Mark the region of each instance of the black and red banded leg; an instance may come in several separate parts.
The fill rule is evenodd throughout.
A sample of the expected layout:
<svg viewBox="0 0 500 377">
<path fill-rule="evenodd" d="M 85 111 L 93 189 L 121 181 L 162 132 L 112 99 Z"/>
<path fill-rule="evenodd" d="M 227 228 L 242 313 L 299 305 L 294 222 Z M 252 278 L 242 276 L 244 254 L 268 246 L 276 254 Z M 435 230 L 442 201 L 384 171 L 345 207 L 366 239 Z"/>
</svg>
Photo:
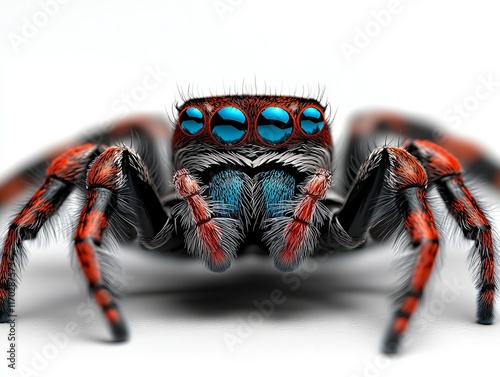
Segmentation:
<svg viewBox="0 0 500 377">
<path fill-rule="evenodd" d="M 410 240 L 413 247 L 418 247 L 419 251 L 416 263 L 413 268 L 413 272 L 408 285 L 402 293 L 402 298 L 398 309 L 395 314 L 383 344 L 383 351 L 389 354 L 395 353 L 399 350 L 401 339 L 407 328 L 411 317 L 417 308 L 427 282 L 433 269 L 439 248 L 439 237 L 435 224 L 435 220 L 431 209 L 426 200 L 426 185 L 423 179 L 417 186 L 404 188 L 397 195 L 397 200 L 404 217 L 404 225 L 410 236 Z"/>
<path fill-rule="evenodd" d="M 9 288 L 14 290 L 16 282 L 19 278 L 19 273 L 21 262 L 25 257 L 23 246 L 23 241 L 35 238 L 42 227 L 51 216 L 55 213 L 77 184 L 84 180 L 85 173 L 89 164 L 102 151 L 101 147 L 91 144 L 86 144 L 69 150 L 55 159 L 46 171 L 47 176 L 42 185 L 11 223 L 4 243 L 0 267 L 0 321 L 5 322 L 9 316 Z"/>
<path fill-rule="evenodd" d="M 496 286 L 495 277 L 495 251 L 493 241 L 493 236 L 490 223 L 483 210 L 465 185 L 462 176 L 462 169 L 457 159 L 447 151 L 434 143 L 423 140 L 413 140 L 407 142 L 404 147 L 420 160 L 427 172 L 430 183 L 436 186 L 449 211 L 461 229 L 466 238 L 473 241 L 472 258 L 478 266 L 477 271 L 476 285 L 478 290 L 477 315 L 477 322 L 483 324 L 492 324 L 494 319 L 494 301 Z"/>
<path fill-rule="evenodd" d="M 439 246 L 438 235 L 433 214 L 426 200 L 427 177 L 424 169 L 417 159 L 404 149 L 393 147 L 376 148 L 362 166 L 356 178 L 345 203 L 338 213 L 333 216 L 330 222 L 329 241 L 332 245 L 339 244 L 347 248 L 354 248 L 363 243 L 375 219 L 376 212 L 385 196 L 389 194 L 393 197 L 397 212 L 402 216 L 403 224 L 412 244 L 419 252 L 408 284 L 403 288 L 402 297 L 383 343 L 383 350 L 387 353 L 396 353 L 401 345 L 401 339 L 407 328 L 410 319 L 417 307 L 429 277 L 433 269 Z"/>
<path fill-rule="evenodd" d="M 346 184 L 349 188 L 359 166 L 366 158 L 374 147 L 369 147 L 379 136 L 387 142 L 391 140 L 402 143 L 406 138 L 427 140 L 439 145 L 455 156 L 460 162 L 468 173 L 475 178 L 488 182 L 500 190 L 500 166 L 480 147 L 470 141 L 448 133 L 428 120 L 405 116 L 389 111 L 371 111 L 361 113 L 353 117 L 350 128 L 349 142 L 346 155 L 349 160 L 345 164 L 348 178 Z"/>
<path fill-rule="evenodd" d="M 75 236 L 75 250 L 80 264 L 96 302 L 103 312 L 112 332 L 114 341 L 122 341 L 128 339 L 128 332 L 126 323 L 112 294 L 112 289 L 108 286 L 103 278 L 96 249 L 102 244 L 104 231 L 108 228 L 110 218 L 115 211 L 126 210 L 118 215 L 131 216 L 139 237 L 139 241 L 145 246 L 153 248 L 158 247 L 167 241 L 171 234 L 172 226 L 170 218 L 164 210 L 146 167 L 140 158 L 130 147 L 111 147 L 102 153 L 94 162 L 87 175 L 87 194 L 86 201 L 81 213 Z"/>
<path fill-rule="evenodd" d="M 131 116 L 112 124 L 106 129 L 99 129 L 76 140 L 71 141 L 63 146 L 56 146 L 47 154 L 39 157 L 33 162 L 23 167 L 18 171 L 0 182 L 0 209 L 15 200 L 31 187 L 40 185 L 45 177 L 45 172 L 52 161 L 67 150 L 86 144 L 107 145 L 121 144 L 125 139 L 132 139 L 141 148 L 138 152 L 143 158 L 147 166 L 157 166 L 167 154 L 162 149 L 168 148 L 168 141 L 172 133 L 172 128 L 164 118 L 158 116 L 144 115 Z M 158 189 L 166 190 L 168 183 L 165 174 L 156 174 L 153 178 Z M 141 154 L 142 150 L 148 153 Z M 160 195 L 165 193 L 160 191 Z"/>
</svg>

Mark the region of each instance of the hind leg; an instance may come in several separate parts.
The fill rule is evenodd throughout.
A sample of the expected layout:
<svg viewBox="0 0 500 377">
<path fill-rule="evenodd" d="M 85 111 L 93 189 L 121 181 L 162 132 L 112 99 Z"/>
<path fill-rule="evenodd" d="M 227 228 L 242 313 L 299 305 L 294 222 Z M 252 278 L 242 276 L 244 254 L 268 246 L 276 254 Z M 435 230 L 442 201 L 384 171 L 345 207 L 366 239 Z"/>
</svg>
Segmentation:
<svg viewBox="0 0 500 377">
<path fill-rule="evenodd" d="M 345 160 L 346 172 L 344 188 L 346 189 L 351 186 L 357 170 L 361 164 L 368 156 L 373 148 L 370 144 L 379 136 L 386 138 L 389 133 L 395 139 L 400 139 L 401 144 L 406 138 L 427 140 L 439 145 L 455 156 L 460 162 L 468 173 L 477 178 L 488 182 L 500 190 L 500 166 L 479 147 L 469 140 L 457 137 L 446 132 L 431 122 L 421 119 L 403 116 L 394 112 L 384 111 L 372 111 L 359 114 L 352 119 L 349 129 L 349 140 Z"/>
<path fill-rule="evenodd" d="M 147 166 L 154 167 L 163 160 L 167 166 L 168 164 L 163 155 L 169 152 L 160 150 L 168 145 L 168 141 L 172 133 L 170 125 L 163 118 L 143 115 L 130 117 L 114 123 L 107 129 L 101 129 L 70 142 L 66 145 L 55 147 L 50 153 L 38 158 L 33 162 L 24 167 L 18 172 L 0 182 L 0 208 L 21 196 L 30 187 L 40 185 L 45 177 L 45 172 L 53 160 L 69 149 L 89 143 L 96 144 L 112 145 L 128 138 L 137 141 L 134 146 L 143 158 Z M 170 177 L 168 174 L 152 176 L 161 196 L 168 186 L 165 177 Z M 144 149 L 147 153 L 142 153 Z"/>
</svg>

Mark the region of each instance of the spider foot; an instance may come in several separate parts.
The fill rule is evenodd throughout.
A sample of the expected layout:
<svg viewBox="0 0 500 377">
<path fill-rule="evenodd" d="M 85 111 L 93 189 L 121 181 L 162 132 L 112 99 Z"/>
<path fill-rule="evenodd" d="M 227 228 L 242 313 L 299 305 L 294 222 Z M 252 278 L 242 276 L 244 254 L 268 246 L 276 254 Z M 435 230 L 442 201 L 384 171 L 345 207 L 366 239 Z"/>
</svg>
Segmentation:
<svg viewBox="0 0 500 377">
<path fill-rule="evenodd" d="M 8 298 L 7 299 L 3 298 L 0 302 L 0 323 L 4 323 L 8 322 L 11 316 L 11 307 Z M 4 297 L 8 297 L 8 295 L 7 290 L 1 289 L 0 288 L 0 293 L 4 294 Z"/>
<path fill-rule="evenodd" d="M 8 302 L 1 305 L 0 306 L 0 323 L 4 323 L 9 322 L 11 312 L 9 303 Z"/>
<path fill-rule="evenodd" d="M 382 347 L 382 352 L 387 355 L 393 355 L 398 353 L 401 348 L 401 335 L 392 331 L 391 330 L 384 340 Z"/>
<path fill-rule="evenodd" d="M 9 311 L 0 311 L 0 323 L 5 323 L 9 322 L 10 318 L 10 314 Z"/>
<path fill-rule="evenodd" d="M 129 340 L 129 334 L 128 327 L 118 307 L 115 307 L 105 310 L 104 314 L 108 322 L 109 322 L 113 340 L 115 342 L 123 342 Z"/>
<path fill-rule="evenodd" d="M 494 323 L 494 312 L 492 307 L 489 307 L 479 306 L 477 311 L 476 318 L 477 323 L 485 325 L 490 325 Z"/>
<path fill-rule="evenodd" d="M 128 328 L 125 323 L 118 323 L 120 324 L 116 324 L 112 325 L 111 330 L 112 331 L 113 341 L 118 342 L 124 342 L 128 340 L 129 338 L 129 333 Z"/>
</svg>

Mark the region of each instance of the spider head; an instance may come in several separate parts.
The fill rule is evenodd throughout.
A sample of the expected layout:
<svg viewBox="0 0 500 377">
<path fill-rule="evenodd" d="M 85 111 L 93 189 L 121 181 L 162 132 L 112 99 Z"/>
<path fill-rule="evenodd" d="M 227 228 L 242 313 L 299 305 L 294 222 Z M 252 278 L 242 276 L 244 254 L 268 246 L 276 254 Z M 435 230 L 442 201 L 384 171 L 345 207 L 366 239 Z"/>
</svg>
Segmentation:
<svg viewBox="0 0 500 377">
<path fill-rule="evenodd" d="M 214 174 L 229 167 L 244 171 L 251 176 L 261 171 L 276 168 L 292 170 L 295 176 L 309 175 L 319 167 L 329 167 L 331 163 L 332 145 L 329 125 L 325 118 L 325 108 L 317 101 L 313 99 L 285 96 L 268 96 L 238 95 L 198 98 L 189 100 L 180 107 L 173 143 L 175 169 L 186 168 L 199 175 Z"/>
</svg>

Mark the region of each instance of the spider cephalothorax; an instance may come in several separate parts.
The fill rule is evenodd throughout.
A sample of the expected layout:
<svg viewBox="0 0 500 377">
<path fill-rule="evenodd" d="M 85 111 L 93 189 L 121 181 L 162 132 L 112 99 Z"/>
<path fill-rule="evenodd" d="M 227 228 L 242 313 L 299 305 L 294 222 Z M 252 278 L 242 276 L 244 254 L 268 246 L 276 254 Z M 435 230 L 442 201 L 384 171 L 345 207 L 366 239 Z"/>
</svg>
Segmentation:
<svg viewBox="0 0 500 377">
<path fill-rule="evenodd" d="M 287 225 L 283 218 L 285 214 L 293 211 L 300 194 L 309 177 L 316 176 L 314 181 L 325 186 L 317 190 L 320 197 L 329 189 L 332 158 L 332 147 L 329 127 L 324 115 L 324 108 L 315 100 L 292 97 L 247 96 L 215 97 L 190 100 L 182 106 L 173 139 L 173 166 L 177 172 L 173 181 L 182 197 L 196 194 L 202 186 L 207 185 L 207 198 L 197 197 L 198 201 L 187 200 L 177 207 L 180 214 L 201 213 L 198 223 L 208 220 L 205 214 L 211 211 L 217 219 L 195 227 L 189 216 L 182 218 L 186 232 L 199 232 L 187 238 L 187 250 L 202 257 L 209 269 L 218 271 L 226 269 L 245 240 L 268 241 L 268 247 L 277 267 L 284 270 L 296 267 L 299 261 L 314 251 L 315 239 L 307 235 L 297 240 L 285 240 L 275 236 L 283 233 L 279 228 Z M 283 241 L 301 243 L 295 247 L 301 250 L 286 258 L 280 245 Z M 215 242 L 207 237 L 214 234 L 224 236 L 226 242 L 221 242 L 219 253 L 209 251 Z M 319 226 L 320 216 L 306 220 Z M 308 233 L 312 227 L 305 227 L 304 232 Z"/>
<path fill-rule="evenodd" d="M 465 185 L 458 159 L 431 140 L 438 136 L 427 128 L 392 114 L 372 113 L 355 119 L 346 161 L 351 162 L 347 169 L 345 198 L 334 191 L 332 183 L 333 145 L 324 107 L 316 100 L 296 97 L 240 95 L 191 99 L 181 106 L 173 134 L 163 121 L 154 117 L 138 117 L 123 121 L 105 132 L 100 132 L 55 158 L 51 157 L 6 182 L 0 189 L 0 205 L 26 186 L 28 172 L 46 170 L 44 180 L 35 180 L 40 187 L 11 223 L 4 242 L 0 270 L 0 319 L 7 322 L 10 312 L 9 297 L 17 279 L 23 254 L 23 241 L 34 237 L 74 189 L 84 189 L 86 193 L 74 237 L 76 255 L 96 302 L 102 309 L 116 340 L 124 340 L 128 336 L 125 322 L 111 293 L 113 289 L 98 255 L 106 252 L 106 240 L 113 237 L 118 224 L 125 236 L 138 238 L 140 244 L 148 248 L 162 248 L 198 257 L 212 271 L 223 271 L 251 244 L 258 245 L 263 254 L 270 254 L 278 270 L 287 271 L 297 268 L 303 260 L 321 249 L 356 249 L 363 245 L 372 230 L 373 234 L 393 233 L 399 229 L 406 236 L 414 250 L 410 274 L 403 288 L 383 346 L 386 353 L 396 352 L 411 317 L 417 307 L 439 250 L 439 238 L 432 209 L 427 201 L 427 189 L 435 186 L 466 238 L 474 241 L 472 256 L 476 265 L 478 294 L 477 321 L 484 324 L 493 323 L 495 286 L 495 247 L 491 227 L 487 217 Z M 449 137 L 440 140 L 478 174 L 495 183 L 500 175 L 499 169 L 479 153 L 470 156 L 456 139 Z M 403 133 L 410 138 L 400 147 L 387 145 L 368 151 L 360 149 L 368 135 L 374 136 L 378 131 Z M 132 129 L 138 141 L 137 148 L 115 145 Z M 385 226 L 384 217 L 401 226 Z"/>
</svg>

